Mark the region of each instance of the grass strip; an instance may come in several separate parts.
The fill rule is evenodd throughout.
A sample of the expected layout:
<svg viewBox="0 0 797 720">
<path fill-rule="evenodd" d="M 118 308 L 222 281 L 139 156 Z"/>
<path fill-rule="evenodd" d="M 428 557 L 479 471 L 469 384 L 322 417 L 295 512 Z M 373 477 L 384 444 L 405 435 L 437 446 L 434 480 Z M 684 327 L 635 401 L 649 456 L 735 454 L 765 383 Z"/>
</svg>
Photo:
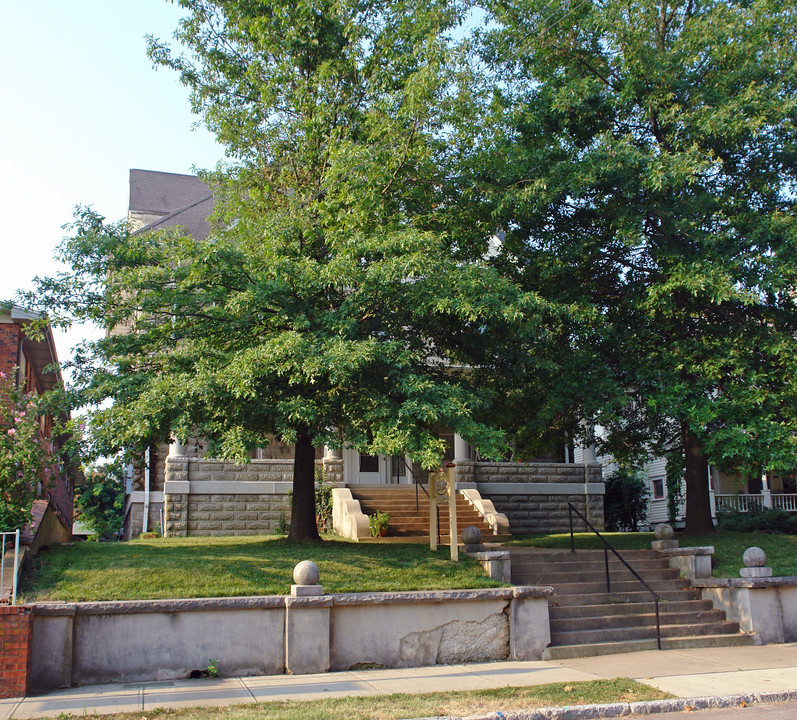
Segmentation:
<svg viewBox="0 0 797 720">
<path fill-rule="evenodd" d="M 439 716 L 463 716 L 483 714 L 496 710 L 507 711 L 544 707 L 643 701 L 670 698 L 674 696 L 651 687 L 626 678 L 615 679 L 453 692 L 356 696 L 303 701 L 277 701 L 222 707 L 198 707 L 113 714 L 114 720 L 147 720 L 166 716 L 174 720 L 304 720 L 309 717 L 318 720 L 391 720 Z M 96 715 L 80 714 L 82 720 L 102 717 Z M 64 714 L 58 720 L 67 720 L 73 716 Z"/>
<path fill-rule="evenodd" d="M 218 597 L 289 594 L 294 566 L 301 560 L 314 560 L 320 568 L 320 581 L 326 593 L 497 587 L 501 584 L 485 576 L 480 564 L 464 556 L 458 563 L 451 563 L 447 546 L 432 552 L 424 544 L 360 544 L 338 539 L 328 539 L 320 543 L 292 543 L 283 538 L 255 536 L 251 537 L 187 538 L 137 540 L 124 543 L 79 543 L 69 546 L 56 546 L 32 559 L 24 574 L 21 592 L 23 602 L 125 600 Z"/>
<path fill-rule="evenodd" d="M 739 577 L 739 569 L 745 566 L 741 558 L 745 550 L 753 545 L 762 548 L 767 556 L 767 565 L 772 567 L 774 576 L 797 576 L 797 535 L 718 531 L 709 534 L 699 535 L 676 533 L 675 537 L 682 547 L 691 547 L 713 545 L 716 550 L 712 559 L 712 576 L 717 577 Z M 516 536 L 509 546 L 518 546 L 548 548 L 570 548 L 570 534 Z M 601 533 L 618 551 L 625 549 L 650 549 L 653 533 L 608 533 Z M 599 539 L 590 533 L 576 533 L 575 538 L 577 549 L 599 549 L 603 547 Z"/>
</svg>

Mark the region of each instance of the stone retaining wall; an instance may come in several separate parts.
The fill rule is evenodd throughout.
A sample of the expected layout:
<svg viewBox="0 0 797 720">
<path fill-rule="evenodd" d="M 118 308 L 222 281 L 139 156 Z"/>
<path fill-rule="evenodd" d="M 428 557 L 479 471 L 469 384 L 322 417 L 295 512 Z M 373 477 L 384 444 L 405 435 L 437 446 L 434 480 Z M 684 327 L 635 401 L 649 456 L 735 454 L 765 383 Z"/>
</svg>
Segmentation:
<svg viewBox="0 0 797 720">
<path fill-rule="evenodd" d="M 272 596 L 240 598 L 42 604 L 34 606 L 32 673 L 30 682 L 36 691 L 81 684 L 152 681 L 185 678 L 194 671 L 203 671 L 213 659 L 221 676 L 292 673 L 297 674 L 344 670 L 361 663 L 386 667 L 406 667 L 506 659 L 539 660 L 550 639 L 548 608 L 549 587 L 518 587 L 489 589 L 346 594 L 297 597 Z"/>
<path fill-rule="evenodd" d="M 510 532 L 517 534 L 567 532 L 569 528 L 567 502 L 572 503 L 597 530 L 604 529 L 604 486 L 600 464 L 526 463 L 495 463 L 477 462 L 468 467 L 457 468 L 458 487 L 467 482 L 473 482 L 482 496 L 491 500 L 498 511 L 509 518 Z M 574 515 L 574 530 L 584 530 L 584 524 Z"/>
</svg>

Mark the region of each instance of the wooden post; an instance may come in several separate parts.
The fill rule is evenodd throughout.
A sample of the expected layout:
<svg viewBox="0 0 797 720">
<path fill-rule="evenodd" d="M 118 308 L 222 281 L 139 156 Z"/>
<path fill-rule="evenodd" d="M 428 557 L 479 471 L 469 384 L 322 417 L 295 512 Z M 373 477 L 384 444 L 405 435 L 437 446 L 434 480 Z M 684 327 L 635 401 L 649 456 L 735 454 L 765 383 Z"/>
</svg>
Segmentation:
<svg viewBox="0 0 797 720">
<path fill-rule="evenodd" d="M 448 463 L 446 467 L 447 479 L 447 486 L 449 505 L 450 547 L 451 560 L 458 563 L 458 534 L 456 504 L 456 477 L 455 472 L 456 466 L 452 463 Z"/>
<path fill-rule="evenodd" d="M 437 471 L 429 472 L 429 514 L 430 550 L 437 551 L 437 515 L 436 510 L 437 500 L 436 485 Z"/>
</svg>

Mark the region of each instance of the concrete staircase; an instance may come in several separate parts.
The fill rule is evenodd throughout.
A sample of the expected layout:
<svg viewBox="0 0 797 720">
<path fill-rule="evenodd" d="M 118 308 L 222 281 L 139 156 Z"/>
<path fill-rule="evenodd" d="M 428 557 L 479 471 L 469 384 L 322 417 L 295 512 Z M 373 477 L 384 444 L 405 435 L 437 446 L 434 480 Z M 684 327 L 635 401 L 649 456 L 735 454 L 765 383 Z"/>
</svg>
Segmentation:
<svg viewBox="0 0 797 720">
<path fill-rule="evenodd" d="M 407 542 L 427 542 L 429 537 L 429 509 L 428 486 L 418 487 L 416 508 L 416 490 L 414 486 L 381 486 L 347 485 L 354 499 L 358 500 L 363 513 L 370 515 L 379 510 L 390 514 L 387 538 L 396 541 L 402 539 Z M 494 535 L 492 529 L 477 510 L 459 493 L 457 499 L 457 525 L 460 532 L 467 526 L 473 525 L 481 530 L 484 542 L 504 542 L 512 538 L 509 534 Z M 449 532 L 449 520 L 447 506 L 443 504 L 439 509 L 439 535 L 441 544 L 448 544 Z"/>
<path fill-rule="evenodd" d="M 551 585 L 556 593 L 549 601 L 551 643 L 545 654 L 548 659 L 577 657 L 656 649 L 656 622 L 654 598 L 611 552 L 609 561 L 611 592 L 607 592 L 603 550 L 579 550 L 574 554 L 566 550 L 540 550 L 532 548 L 511 548 L 512 583 L 520 585 Z M 620 551 L 622 556 L 659 596 L 659 603 L 662 648 L 709 647 L 754 644 L 756 636 L 740 633 L 737 623 L 726 620 L 724 611 L 714 610 L 710 601 L 700 599 L 700 594 L 653 550 Z"/>
</svg>

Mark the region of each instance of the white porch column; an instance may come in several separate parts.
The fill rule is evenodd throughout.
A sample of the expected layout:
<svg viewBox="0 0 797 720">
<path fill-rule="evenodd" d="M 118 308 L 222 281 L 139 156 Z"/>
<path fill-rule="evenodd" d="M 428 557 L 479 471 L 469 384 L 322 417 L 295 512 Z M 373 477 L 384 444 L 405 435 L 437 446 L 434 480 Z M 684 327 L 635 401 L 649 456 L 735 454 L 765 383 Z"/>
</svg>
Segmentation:
<svg viewBox="0 0 797 720">
<path fill-rule="evenodd" d="M 708 480 L 710 504 L 710 511 L 712 520 L 715 520 L 717 513 L 715 492 L 715 470 L 709 463 L 708 468 Z M 717 476 L 716 486 L 719 482 L 718 477 Z"/>
<path fill-rule="evenodd" d="M 763 506 L 771 509 L 773 506 L 771 492 L 768 481 L 768 476 L 765 471 L 762 475 L 762 494 Z"/>
<path fill-rule="evenodd" d="M 582 446 L 582 462 L 585 464 L 594 464 L 598 463 L 595 442 L 595 426 L 590 422 L 582 421 L 582 425 L 587 431 L 587 438 L 588 438 Z"/>
<path fill-rule="evenodd" d="M 471 460 L 469 443 L 458 434 L 454 433 L 454 456 L 453 463 L 468 462 Z"/>
<path fill-rule="evenodd" d="M 178 440 L 174 439 L 170 439 L 168 456 L 171 457 L 185 456 L 186 452 L 186 446 Z"/>
<path fill-rule="evenodd" d="M 337 460 L 342 458 L 342 454 L 340 450 L 333 448 L 329 445 L 325 445 L 324 448 L 325 452 L 324 456 L 324 460 Z"/>
</svg>

